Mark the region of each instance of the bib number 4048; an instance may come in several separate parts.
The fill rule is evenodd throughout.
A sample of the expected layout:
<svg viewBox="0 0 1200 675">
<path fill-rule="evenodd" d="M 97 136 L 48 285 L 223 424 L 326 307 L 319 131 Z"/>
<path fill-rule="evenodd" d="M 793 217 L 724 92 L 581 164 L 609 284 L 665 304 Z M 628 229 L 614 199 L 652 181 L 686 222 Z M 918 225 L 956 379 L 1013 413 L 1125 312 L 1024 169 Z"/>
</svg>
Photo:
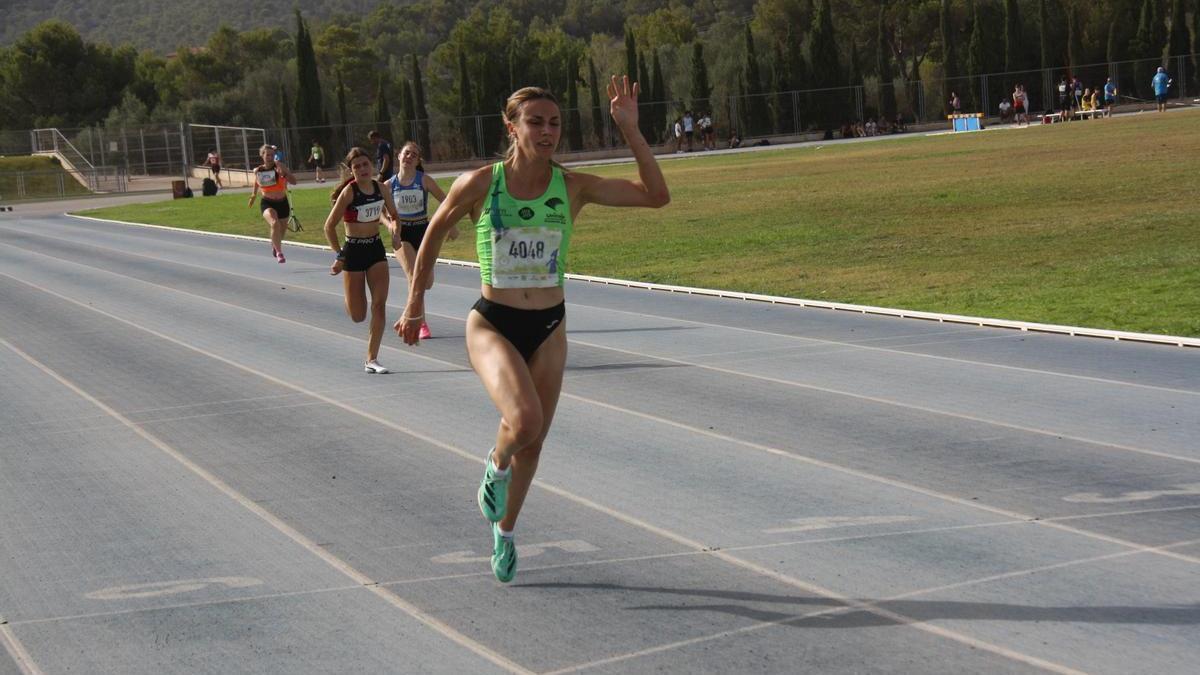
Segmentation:
<svg viewBox="0 0 1200 675">
<path fill-rule="evenodd" d="M 534 259 L 541 259 L 545 257 L 545 252 L 546 246 L 544 241 L 530 241 L 520 240 L 510 242 L 508 254 L 509 258 Z"/>
</svg>

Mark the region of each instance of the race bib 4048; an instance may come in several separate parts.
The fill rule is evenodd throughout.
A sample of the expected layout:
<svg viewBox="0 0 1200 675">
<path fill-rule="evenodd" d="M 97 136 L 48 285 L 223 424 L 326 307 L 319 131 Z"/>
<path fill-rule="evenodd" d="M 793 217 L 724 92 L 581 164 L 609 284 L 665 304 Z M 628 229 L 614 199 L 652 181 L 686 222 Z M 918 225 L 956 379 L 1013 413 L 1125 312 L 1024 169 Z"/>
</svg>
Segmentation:
<svg viewBox="0 0 1200 675">
<path fill-rule="evenodd" d="M 493 244 L 492 286 L 498 288 L 525 288 L 558 286 L 559 254 L 562 237 L 561 231 L 547 228 L 526 228 L 506 229 Z"/>
</svg>

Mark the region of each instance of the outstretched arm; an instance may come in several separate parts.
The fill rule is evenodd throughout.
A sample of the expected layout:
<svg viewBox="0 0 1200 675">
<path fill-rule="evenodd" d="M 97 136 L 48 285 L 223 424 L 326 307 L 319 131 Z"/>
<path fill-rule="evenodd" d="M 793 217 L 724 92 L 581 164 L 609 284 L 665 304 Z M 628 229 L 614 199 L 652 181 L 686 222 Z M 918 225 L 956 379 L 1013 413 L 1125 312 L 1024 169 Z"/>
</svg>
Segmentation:
<svg viewBox="0 0 1200 675">
<path fill-rule="evenodd" d="M 608 206 L 633 206 L 659 208 L 669 203 L 670 195 L 668 187 L 651 149 L 638 127 L 638 113 L 637 100 L 640 88 L 637 82 L 631 86 L 627 75 L 618 82 L 616 76 L 612 76 L 608 88 L 611 115 L 633 153 L 637 163 L 639 174 L 639 180 L 605 178 L 579 173 L 574 179 L 583 183 L 579 193 L 579 208 L 588 203 L 596 203 Z"/>
<path fill-rule="evenodd" d="M 330 212 L 324 225 L 324 232 L 331 250 L 340 255 L 341 249 L 336 230 L 337 224 L 341 221 L 346 208 L 353 198 L 352 188 L 347 185 L 339 195 Z M 338 274 L 342 268 L 343 261 L 339 258 L 332 264 L 330 273 L 334 275 Z"/>
</svg>

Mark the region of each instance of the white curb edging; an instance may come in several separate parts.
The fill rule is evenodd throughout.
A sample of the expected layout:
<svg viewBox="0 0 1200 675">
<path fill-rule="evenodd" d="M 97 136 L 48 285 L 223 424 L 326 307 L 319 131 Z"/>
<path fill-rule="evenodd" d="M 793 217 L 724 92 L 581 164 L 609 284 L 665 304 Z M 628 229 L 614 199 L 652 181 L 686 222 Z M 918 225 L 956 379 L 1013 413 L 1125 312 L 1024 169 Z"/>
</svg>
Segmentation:
<svg viewBox="0 0 1200 675">
<path fill-rule="evenodd" d="M 567 273 L 565 277 L 571 280 L 649 290 L 724 298 L 810 308 L 816 308 L 895 317 L 1019 330 L 1026 332 L 1040 332 L 1110 339 L 1116 341 L 1131 341 L 1187 347 L 1200 347 L 1200 338 L 1120 331 L 979 317 L 831 302 L 642 282 Z M 203 231 L 85 216 L 67 213 L 69 217 L 95 221 L 245 240 L 265 242 L 270 240 L 262 237 Z M 438 263 L 452 266 L 479 268 L 478 263 L 474 262 L 439 258 Z M 320 249 L 327 247 L 301 242 L 289 242 L 289 245 Z"/>
</svg>

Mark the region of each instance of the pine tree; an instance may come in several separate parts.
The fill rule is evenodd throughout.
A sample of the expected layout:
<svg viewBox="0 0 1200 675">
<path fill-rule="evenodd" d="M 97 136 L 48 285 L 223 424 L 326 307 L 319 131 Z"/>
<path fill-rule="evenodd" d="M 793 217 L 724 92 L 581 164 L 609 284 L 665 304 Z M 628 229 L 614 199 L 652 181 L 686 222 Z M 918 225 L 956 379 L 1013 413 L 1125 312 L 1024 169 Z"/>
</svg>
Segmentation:
<svg viewBox="0 0 1200 675">
<path fill-rule="evenodd" d="M 566 113 L 567 117 L 567 137 L 568 147 L 572 150 L 583 150 L 583 140 L 577 83 L 578 79 L 578 58 L 576 54 L 572 53 L 568 60 L 567 71 Z"/>
<path fill-rule="evenodd" d="M 846 96 L 846 111 L 858 119 L 857 92 L 860 91 L 863 84 L 863 77 L 857 45 L 853 43 L 851 45 L 847 83 L 850 88 Z"/>
<path fill-rule="evenodd" d="M 1023 42 L 1022 25 L 1016 0 L 1004 0 L 1004 27 L 1005 55 L 1004 68 L 1006 72 L 1018 71 L 1024 68 L 1024 60 L 1021 50 Z"/>
<path fill-rule="evenodd" d="M 776 134 L 785 132 L 792 133 L 795 129 L 792 100 L 788 85 L 789 77 L 787 70 L 787 64 L 780 43 L 776 42 L 774 46 L 773 61 L 771 70 L 772 108 L 773 129 Z"/>
<path fill-rule="evenodd" d="M 703 44 L 698 40 L 693 43 L 692 61 L 691 106 L 692 110 L 710 110 L 711 87 L 708 76 L 707 68 L 703 53 Z"/>
<path fill-rule="evenodd" d="M 876 72 L 878 77 L 880 113 L 889 121 L 894 120 L 896 116 L 896 100 L 894 84 L 894 73 L 891 55 L 891 49 L 886 37 L 885 6 L 881 3 L 879 8 L 876 41 Z M 946 63 L 952 63 L 953 59 L 947 58 Z"/>
</svg>

